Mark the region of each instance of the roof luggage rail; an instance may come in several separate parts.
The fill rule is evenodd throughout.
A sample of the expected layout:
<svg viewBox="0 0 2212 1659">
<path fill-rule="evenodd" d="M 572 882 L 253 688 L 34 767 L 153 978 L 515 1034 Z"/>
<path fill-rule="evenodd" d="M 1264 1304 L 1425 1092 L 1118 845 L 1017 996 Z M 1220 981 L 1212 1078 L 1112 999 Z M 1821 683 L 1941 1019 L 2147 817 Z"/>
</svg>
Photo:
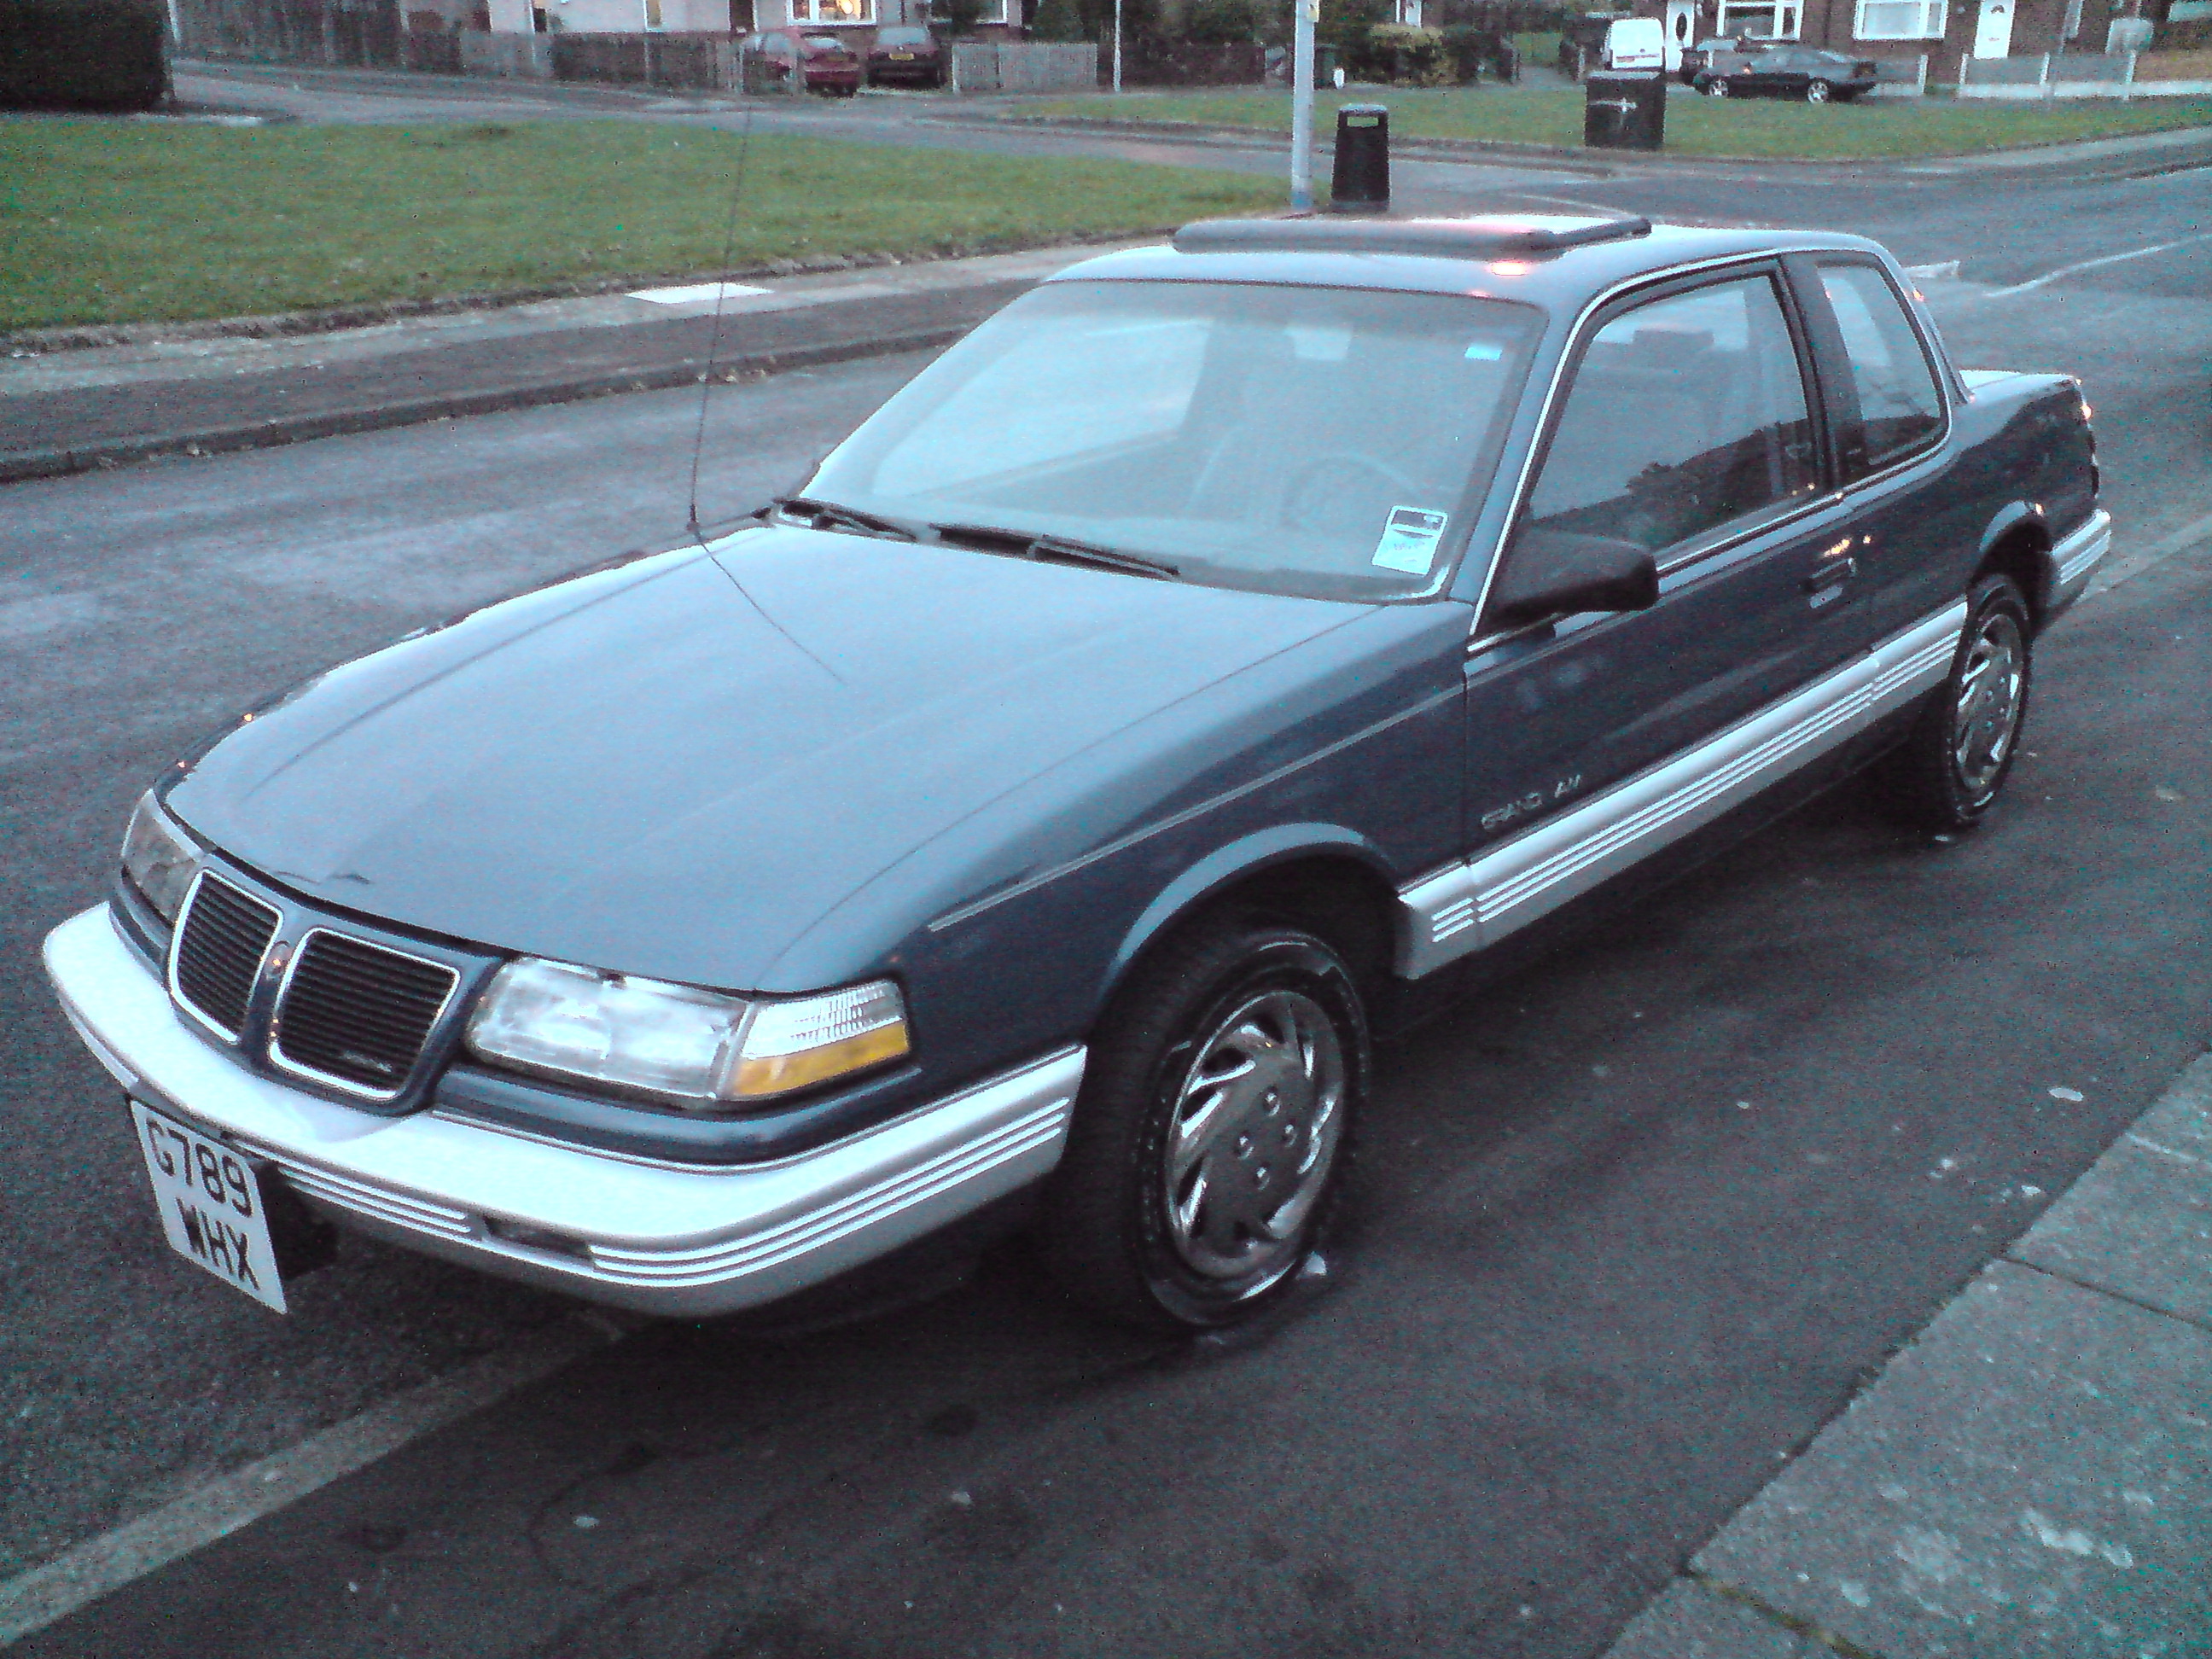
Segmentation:
<svg viewBox="0 0 2212 1659">
<path fill-rule="evenodd" d="M 1654 228 L 1649 218 L 1638 216 L 1593 222 L 1563 229 L 1492 220 L 1378 222 L 1317 218 L 1203 220 L 1181 228 L 1173 237 L 1173 247 L 1184 253 L 1283 252 L 1381 253 L 1446 258 L 1491 259 L 1503 256 L 1552 253 L 1576 246 L 1643 237 Z"/>
</svg>

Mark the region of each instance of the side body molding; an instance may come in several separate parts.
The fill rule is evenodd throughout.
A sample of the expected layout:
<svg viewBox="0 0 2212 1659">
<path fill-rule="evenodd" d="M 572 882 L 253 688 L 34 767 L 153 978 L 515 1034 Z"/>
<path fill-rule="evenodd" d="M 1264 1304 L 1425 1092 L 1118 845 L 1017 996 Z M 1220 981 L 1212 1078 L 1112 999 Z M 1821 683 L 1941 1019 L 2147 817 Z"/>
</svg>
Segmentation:
<svg viewBox="0 0 2212 1659">
<path fill-rule="evenodd" d="M 1692 833 L 1943 682 L 1956 650 L 1967 611 L 1962 600 L 1912 626 L 1778 703 L 1474 859 L 1449 866 L 1401 890 L 1396 971 L 1417 978 L 1525 927 L 1665 846 Z"/>
</svg>

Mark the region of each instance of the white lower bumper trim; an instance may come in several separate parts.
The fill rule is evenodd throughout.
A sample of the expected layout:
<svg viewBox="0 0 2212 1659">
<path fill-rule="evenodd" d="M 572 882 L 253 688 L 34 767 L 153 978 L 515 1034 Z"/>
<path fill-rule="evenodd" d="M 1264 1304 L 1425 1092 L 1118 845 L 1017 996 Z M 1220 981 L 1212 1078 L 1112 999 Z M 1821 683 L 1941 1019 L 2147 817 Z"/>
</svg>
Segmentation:
<svg viewBox="0 0 2212 1659">
<path fill-rule="evenodd" d="M 2112 540 L 2112 521 L 2109 512 L 2099 507 L 2081 526 L 2053 548 L 2051 556 L 2056 568 L 2055 602 L 2062 606 L 2077 598 L 2097 568 L 2109 554 Z"/>
<path fill-rule="evenodd" d="M 431 1112 L 387 1119 L 326 1100 L 247 1071 L 183 1026 L 158 978 L 116 933 L 103 905 L 63 923 L 46 940 L 45 963 L 73 1026 L 127 1091 L 271 1161 L 301 1196 L 344 1222 L 434 1255 L 641 1311 L 696 1316 L 757 1306 L 814 1284 L 921 1237 L 1047 1174 L 1060 1158 L 1085 1054 L 1073 1047 L 830 1146 L 769 1165 L 682 1167 L 628 1161 Z M 501 1235 L 518 1231 L 556 1239 L 568 1248 L 542 1248 Z"/>
</svg>

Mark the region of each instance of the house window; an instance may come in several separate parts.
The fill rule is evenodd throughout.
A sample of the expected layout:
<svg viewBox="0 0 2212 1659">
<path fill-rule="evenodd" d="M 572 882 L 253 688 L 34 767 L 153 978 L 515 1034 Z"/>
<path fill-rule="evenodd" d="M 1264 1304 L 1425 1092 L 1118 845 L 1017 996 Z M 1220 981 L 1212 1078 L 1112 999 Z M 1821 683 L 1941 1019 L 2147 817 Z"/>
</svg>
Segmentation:
<svg viewBox="0 0 2212 1659">
<path fill-rule="evenodd" d="M 1857 0 L 1854 33 L 1856 39 L 1866 40 L 1940 40 L 1944 34 L 1947 12 L 1946 0 Z"/>
<path fill-rule="evenodd" d="M 877 21 L 876 0 L 791 0 L 791 21 L 795 24 L 812 24 L 831 26 L 872 26 Z"/>
<path fill-rule="evenodd" d="M 1722 0 L 1718 13 L 1721 35 L 1796 40 L 1800 34 L 1801 0 Z"/>
<path fill-rule="evenodd" d="M 1399 24 L 1419 28 L 1423 23 L 1424 0 L 1395 0 L 1395 20 Z"/>
</svg>

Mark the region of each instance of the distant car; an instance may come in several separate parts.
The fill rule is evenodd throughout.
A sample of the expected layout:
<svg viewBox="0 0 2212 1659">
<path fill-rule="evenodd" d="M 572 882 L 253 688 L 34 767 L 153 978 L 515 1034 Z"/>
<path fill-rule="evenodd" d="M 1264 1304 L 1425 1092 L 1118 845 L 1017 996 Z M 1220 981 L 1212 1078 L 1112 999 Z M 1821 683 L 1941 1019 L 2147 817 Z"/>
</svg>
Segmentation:
<svg viewBox="0 0 2212 1659">
<path fill-rule="evenodd" d="M 744 37 L 739 43 L 742 51 L 755 55 L 763 64 L 770 82 L 790 86 L 796 73 L 799 89 L 836 96 L 853 96 L 858 92 L 862 75 L 860 57 L 839 39 L 830 35 L 800 33 L 792 30 L 772 30 Z"/>
<path fill-rule="evenodd" d="M 1692 70 L 1685 53 L 1684 76 L 1695 88 L 1712 97 L 1765 94 L 1794 97 L 1815 104 L 1850 100 L 1873 88 L 1878 79 L 1877 64 L 1833 52 L 1784 43 L 1723 43 L 1720 50 L 1698 52 L 1699 64 Z"/>
<path fill-rule="evenodd" d="M 1154 1327 L 1225 1325 L 1293 1289 L 1328 1224 L 1369 1091 L 1370 1029 L 1469 988 L 1864 765 L 1906 823 L 1954 835 L 1994 809 L 2023 732 L 2036 635 L 2084 592 L 2112 540 L 2081 388 L 2065 374 L 1955 371 L 1898 263 L 1872 241 L 1832 233 L 1542 217 L 1441 222 L 1226 221 L 1063 270 L 951 347 L 752 522 L 482 607 L 319 675 L 163 769 L 131 818 L 107 900 L 58 927 L 44 950 L 63 1007 L 116 1082 L 105 1101 L 145 1160 L 155 1224 L 184 1258 L 281 1312 L 309 1212 L 431 1255 L 611 1304 L 689 1319 L 763 1305 L 928 1239 L 941 1252 L 1025 1225 L 1069 1291 L 1108 1316 Z M 72 1176 L 106 1239 L 126 1183 L 106 1165 Z M 1425 1124 L 1386 1109 L 1367 1131 L 1403 1152 Z M 90 1114 L 105 1103 L 70 1088 L 49 1111 Z"/>
<path fill-rule="evenodd" d="M 1559 70 L 1571 80 L 1578 80 L 1588 70 L 1603 66 L 1606 38 L 1612 24 L 1632 15 L 1627 12 L 1609 10 L 1588 12 L 1571 19 L 1562 29 L 1557 58 Z"/>
<path fill-rule="evenodd" d="M 946 55 L 930 30 L 919 27 L 895 27 L 880 29 L 866 56 L 866 76 L 871 85 L 908 84 L 939 88 L 946 82 Z"/>
<path fill-rule="evenodd" d="M 1703 75 L 1735 73 L 1753 54 L 1773 50 L 1777 43 L 1749 37 L 1722 37 L 1702 40 L 1683 51 L 1677 72 L 1684 83 L 1695 85 Z"/>
</svg>

